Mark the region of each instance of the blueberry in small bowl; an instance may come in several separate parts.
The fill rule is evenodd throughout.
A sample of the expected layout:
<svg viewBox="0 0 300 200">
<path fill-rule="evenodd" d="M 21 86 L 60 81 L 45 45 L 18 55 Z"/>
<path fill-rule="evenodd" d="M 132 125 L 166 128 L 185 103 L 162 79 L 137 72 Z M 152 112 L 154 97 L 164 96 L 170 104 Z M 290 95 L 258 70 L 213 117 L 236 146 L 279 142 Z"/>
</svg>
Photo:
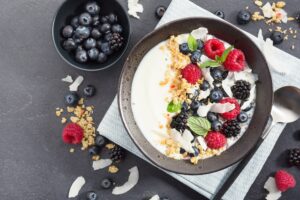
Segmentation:
<svg viewBox="0 0 300 200">
<path fill-rule="evenodd" d="M 125 52 L 129 42 L 130 36 L 130 25 L 127 13 L 124 9 L 116 0 L 106 1 L 93 0 L 89 1 L 83 0 L 66 0 L 58 10 L 53 21 L 52 32 L 52 36 L 56 50 L 65 62 L 76 68 L 87 71 L 96 71 L 108 68 L 117 62 Z"/>
</svg>

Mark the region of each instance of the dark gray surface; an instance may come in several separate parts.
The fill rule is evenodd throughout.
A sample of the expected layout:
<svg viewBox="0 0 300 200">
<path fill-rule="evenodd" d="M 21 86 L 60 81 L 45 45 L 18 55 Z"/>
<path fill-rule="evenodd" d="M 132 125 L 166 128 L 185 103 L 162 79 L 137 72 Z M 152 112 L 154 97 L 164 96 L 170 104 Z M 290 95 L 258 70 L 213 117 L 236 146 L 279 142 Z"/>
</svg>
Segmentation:
<svg viewBox="0 0 300 200">
<path fill-rule="evenodd" d="M 91 168 L 91 163 L 86 152 L 81 152 L 78 148 L 74 154 L 69 153 L 69 146 L 64 145 L 61 140 L 61 131 L 62 127 L 54 112 L 55 108 L 63 105 L 63 97 L 67 90 L 67 85 L 59 80 L 67 74 L 71 74 L 74 77 L 81 73 L 85 78 L 84 86 L 89 83 L 97 86 L 98 95 L 87 103 L 96 106 L 95 120 L 98 124 L 105 113 L 115 95 L 122 61 L 110 69 L 95 73 L 88 73 L 75 70 L 64 63 L 55 51 L 51 38 L 51 24 L 55 12 L 63 0 L 48 1 L 44 0 L 1 0 L 0 14 L 1 18 L 0 43 L 1 50 L 0 57 L 0 89 L 1 93 L 0 116 L 1 129 L 0 150 L 0 200 L 18 199 L 27 200 L 46 200 L 67 199 L 68 190 L 70 185 L 77 176 L 82 175 L 86 178 L 87 182 L 82 191 L 93 189 L 99 190 L 100 199 L 112 200 L 117 199 L 145 199 L 156 193 L 169 196 L 172 200 L 189 199 L 206 199 L 164 174 L 143 161 L 131 155 L 120 166 L 120 173 L 113 176 L 116 181 L 121 183 L 125 181 L 128 175 L 127 170 L 132 166 L 136 165 L 140 168 L 141 178 L 138 185 L 130 192 L 121 196 L 112 196 L 109 191 L 104 191 L 99 189 L 100 180 L 109 174 L 105 170 L 93 172 Z M 264 193 L 262 186 L 267 177 L 274 171 L 282 167 L 280 163 L 284 162 L 283 150 L 292 146 L 299 146 L 300 142 L 291 137 L 292 133 L 300 127 L 299 122 L 289 126 L 279 140 L 270 158 L 250 191 L 247 195 L 247 199 L 261 199 Z M 153 29 L 157 21 L 153 14 L 155 7 L 160 4 L 167 5 L 170 0 L 158 1 L 142 0 L 145 10 L 141 16 L 141 20 L 131 19 L 133 33 L 130 48 L 140 38 Z M 221 8 L 225 11 L 226 16 L 229 21 L 234 22 L 236 12 L 252 2 L 233 0 L 222 1 L 198 0 L 196 3 L 209 10 L 214 11 Z M 290 50 L 292 40 L 280 45 L 282 49 L 299 57 L 300 49 Z M 293 13 L 297 11 L 298 0 L 287 1 L 288 5 L 287 10 Z M 244 29 L 256 35 L 260 23 L 251 23 Z M 296 199 L 297 190 L 292 190 L 284 194 L 284 199 Z M 293 168 L 294 175 L 299 175 L 299 171 Z M 120 0 L 125 7 L 125 0 Z M 300 46 L 297 39 L 296 48 Z"/>
</svg>

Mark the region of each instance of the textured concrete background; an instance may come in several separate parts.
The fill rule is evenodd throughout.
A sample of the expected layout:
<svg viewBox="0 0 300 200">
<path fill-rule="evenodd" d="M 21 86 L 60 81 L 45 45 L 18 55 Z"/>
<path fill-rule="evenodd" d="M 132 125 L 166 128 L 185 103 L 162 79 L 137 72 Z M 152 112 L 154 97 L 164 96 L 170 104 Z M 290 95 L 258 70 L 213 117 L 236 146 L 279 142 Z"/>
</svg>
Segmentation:
<svg viewBox="0 0 300 200">
<path fill-rule="evenodd" d="M 1 0 L 0 14 L 1 18 L 0 27 L 0 45 L 1 49 L 0 58 L 0 89 L 1 93 L 0 116 L 1 137 L 0 142 L 0 200 L 18 199 L 27 200 L 48 200 L 67 199 L 67 195 L 70 185 L 77 176 L 82 175 L 86 178 L 87 183 L 81 191 L 97 190 L 101 200 L 128 199 L 137 200 L 146 199 L 157 193 L 161 196 L 167 195 L 173 200 L 189 199 L 194 200 L 204 198 L 178 182 L 134 156 L 128 155 L 126 161 L 120 165 L 120 173 L 111 176 L 120 184 L 128 178 L 128 169 L 135 165 L 139 166 L 141 177 L 139 183 L 133 190 L 123 196 L 112 196 L 109 191 L 100 190 L 100 182 L 103 177 L 110 176 L 105 170 L 93 172 L 88 154 L 77 149 L 74 154 L 69 154 L 69 147 L 63 144 L 60 137 L 62 126 L 54 113 L 55 108 L 63 105 L 63 98 L 68 89 L 66 84 L 59 80 L 68 73 L 74 77 L 81 73 L 85 78 L 84 85 L 92 84 L 97 87 L 98 95 L 86 103 L 96 105 L 95 120 L 98 124 L 105 113 L 117 91 L 117 84 L 122 64 L 122 60 L 110 69 L 100 72 L 88 73 L 74 70 L 61 60 L 54 48 L 51 38 L 51 25 L 53 17 L 62 0 Z M 288 148 L 300 146 L 299 135 L 293 133 L 300 128 L 300 122 L 288 126 L 280 138 L 270 158 L 251 189 L 247 195 L 247 199 L 263 199 L 265 193 L 262 185 L 271 172 L 285 166 L 284 150 Z M 158 21 L 154 16 L 154 10 L 159 5 L 168 5 L 170 0 L 153 1 L 147 0 L 141 0 L 145 8 L 145 12 L 141 16 L 141 20 L 131 19 L 133 33 L 130 47 L 135 44 L 137 40 L 153 29 Z M 224 10 L 227 20 L 234 23 L 237 11 L 252 3 L 251 1 L 225 0 L 199 0 L 194 2 L 211 11 L 219 9 Z M 284 43 L 278 47 L 300 58 L 300 40 L 292 40 Z M 243 28 L 255 35 L 262 23 L 251 23 Z M 296 13 L 298 5 L 298 0 L 287 1 L 287 10 L 291 13 Z M 297 199 L 297 190 L 292 190 L 284 194 L 284 199 Z M 293 168 L 289 170 L 299 177 L 299 170 Z M 296 50 L 290 50 L 293 41 L 296 45 Z M 126 7 L 126 0 L 119 1 Z"/>
</svg>

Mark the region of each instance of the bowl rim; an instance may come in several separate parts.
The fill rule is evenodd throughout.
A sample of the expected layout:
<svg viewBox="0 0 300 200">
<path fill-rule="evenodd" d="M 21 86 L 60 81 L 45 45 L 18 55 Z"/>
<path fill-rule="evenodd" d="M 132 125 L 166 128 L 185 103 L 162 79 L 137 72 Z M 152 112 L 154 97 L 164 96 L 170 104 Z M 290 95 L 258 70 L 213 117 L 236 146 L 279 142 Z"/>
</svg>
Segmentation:
<svg viewBox="0 0 300 200">
<path fill-rule="evenodd" d="M 170 169 L 153 159 L 152 158 L 147 151 L 142 148 L 138 143 L 139 143 L 130 131 L 129 125 L 126 123 L 125 116 L 125 112 L 122 108 L 122 96 L 121 92 L 122 88 L 122 82 L 124 78 L 125 71 L 127 70 L 127 62 L 132 54 L 141 43 L 147 38 L 156 32 L 169 26 L 174 23 L 180 23 L 181 21 L 192 20 L 206 20 L 217 21 L 220 23 L 224 23 L 242 34 L 253 44 L 256 49 L 262 56 L 262 58 L 267 67 L 267 75 L 269 76 L 271 91 L 270 101 L 266 107 L 266 112 L 270 114 L 273 103 L 273 84 L 270 71 L 268 67 L 268 64 L 264 55 L 260 49 L 254 41 L 240 29 L 232 24 L 226 21 L 216 19 L 209 17 L 187 17 L 189 18 L 184 18 L 172 21 L 165 24 L 147 34 L 141 39 L 137 42 L 128 55 L 126 61 L 125 61 L 119 78 L 118 89 L 118 107 L 122 122 L 128 134 L 134 143 L 135 145 L 150 162 L 158 167 L 167 171 L 187 175 L 200 175 L 207 174 L 219 171 L 229 167 L 235 164 L 247 156 L 249 152 L 253 149 L 260 139 L 263 132 L 261 132 L 259 137 L 257 137 L 253 143 L 252 147 L 241 156 L 231 160 L 234 160 L 229 164 L 227 164 L 217 169 L 212 170 L 208 170 L 204 172 L 200 172 L 185 171 L 173 169 Z M 269 120 L 265 120 L 262 124 L 264 130 Z M 149 141 L 145 138 L 146 141 L 151 145 Z M 157 151 L 163 156 L 165 155 Z M 156 149 L 153 146 L 151 147 Z M 133 119 L 135 121 L 134 116 Z"/>
<path fill-rule="evenodd" d="M 113 62 L 106 66 L 102 68 L 90 69 L 79 67 L 72 63 L 62 55 L 56 43 L 54 29 L 56 28 L 54 28 L 57 17 L 58 14 L 61 9 L 69 0 L 65 0 L 59 7 L 56 11 L 53 18 L 52 22 L 51 33 L 52 41 L 56 50 L 56 51 L 62 59 L 63 60 L 68 64 L 73 67 L 80 70 L 85 71 L 92 72 L 99 71 L 107 69 L 111 67 L 119 61 L 123 56 L 126 52 L 128 47 L 131 40 L 131 29 L 130 20 L 128 14 L 121 4 L 118 1 L 114 0 L 122 9 L 124 11 L 126 18 L 126 19 L 128 22 L 128 38 L 125 46 L 120 54 Z"/>
</svg>

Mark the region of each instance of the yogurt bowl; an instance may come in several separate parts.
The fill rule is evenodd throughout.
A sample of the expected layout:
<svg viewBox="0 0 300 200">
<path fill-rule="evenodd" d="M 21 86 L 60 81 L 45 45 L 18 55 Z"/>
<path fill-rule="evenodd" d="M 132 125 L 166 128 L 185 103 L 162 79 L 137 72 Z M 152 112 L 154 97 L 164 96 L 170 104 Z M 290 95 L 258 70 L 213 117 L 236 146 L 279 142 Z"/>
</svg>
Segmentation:
<svg viewBox="0 0 300 200">
<path fill-rule="evenodd" d="M 154 31 L 141 40 L 131 52 L 124 66 L 120 80 L 119 91 L 119 108 L 125 126 L 133 140 L 143 153 L 158 166 L 170 171 L 185 174 L 202 174 L 217 171 L 233 164 L 245 156 L 258 140 L 267 122 L 272 103 L 272 83 L 267 64 L 261 52 L 251 40 L 239 30 L 227 23 L 217 20 L 205 18 L 189 18 L 170 23 Z M 209 116 L 209 112 L 217 113 L 223 130 L 218 130 Z M 227 74 L 219 83 L 215 79 L 215 69 Z M 241 109 L 247 111 L 248 121 L 243 123 L 238 115 Z M 241 94 L 238 88 L 245 83 L 249 84 L 247 95 Z M 217 41 L 223 45 L 218 53 L 217 44 L 207 45 L 211 42 Z M 229 60 L 237 56 L 236 65 L 230 65 Z M 210 139 L 221 136 L 221 140 L 216 143 Z M 244 52 L 244 56 L 235 55 L 237 51 Z M 214 90 L 222 88 L 215 96 Z M 194 74 L 190 74 L 191 69 L 197 72 Z M 246 60 L 239 61 L 243 56 Z M 208 88 L 203 88 L 204 82 Z M 232 127 L 238 130 L 232 132 Z M 243 63 L 240 69 L 239 63 Z M 234 102 L 227 99 L 234 99 Z M 224 123 L 229 125 L 224 127 Z M 219 93 L 222 97 L 218 97 Z"/>
</svg>

